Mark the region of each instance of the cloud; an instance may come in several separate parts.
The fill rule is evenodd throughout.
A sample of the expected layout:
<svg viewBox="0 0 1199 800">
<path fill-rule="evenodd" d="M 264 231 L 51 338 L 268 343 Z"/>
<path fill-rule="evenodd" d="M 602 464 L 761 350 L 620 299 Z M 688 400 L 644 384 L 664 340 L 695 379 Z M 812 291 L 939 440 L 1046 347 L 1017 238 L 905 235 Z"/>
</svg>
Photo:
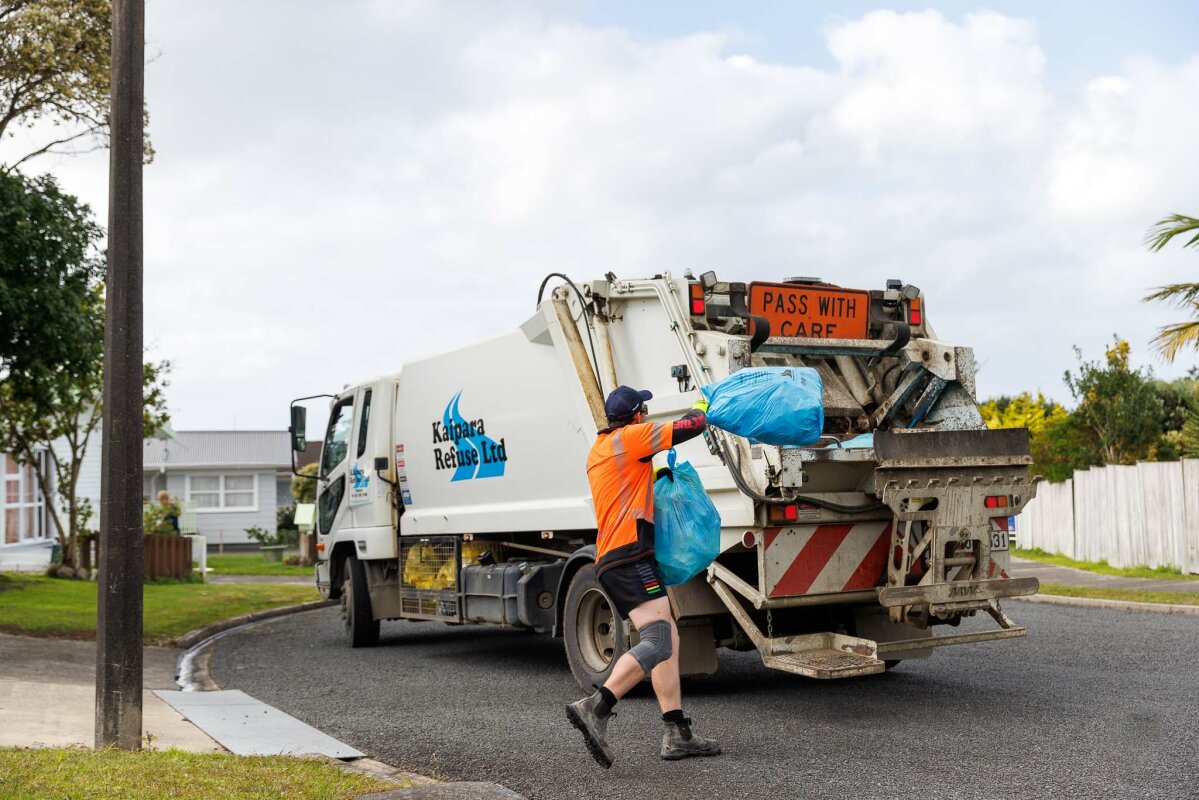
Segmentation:
<svg viewBox="0 0 1199 800">
<path fill-rule="evenodd" d="M 719 31 L 652 40 L 614 27 L 591 27 L 520 5 L 391 3 L 311 5 L 159 2 L 149 7 L 148 35 L 163 55 L 146 69 L 157 161 L 146 172 L 146 326 L 154 355 L 176 363 L 169 397 L 179 427 L 284 427 L 287 400 L 397 369 L 406 361 L 510 330 L 530 315 L 539 279 L 554 269 L 582 279 L 613 270 L 623 276 L 712 269 L 732 280 L 769 279 L 804 273 L 871 289 L 896 276 L 924 287 L 939 335 L 978 349 L 982 394 L 1042 388 L 1058 396 L 1074 343 L 1095 355 L 1116 329 L 1140 349 L 1168 313 L 1136 302 L 1146 287 L 1185 273 L 1191 253 L 1146 254 L 1139 242 L 1150 222 L 1172 211 L 1191 212 L 1199 167 L 1185 156 L 1199 129 L 1193 98 L 1198 67 L 1131 60 L 1117 75 L 1098 76 L 1077 96 L 1049 90 L 1045 74 L 1055 54 L 1042 52 L 1034 23 L 986 11 L 954 20 L 935 11 L 907 14 L 880 11 L 828 24 L 829 68 L 764 63 L 740 51 L 737 36 Z M 105 160 L 97 156 L 44 164 L 103 211 Z"/>
</svg>

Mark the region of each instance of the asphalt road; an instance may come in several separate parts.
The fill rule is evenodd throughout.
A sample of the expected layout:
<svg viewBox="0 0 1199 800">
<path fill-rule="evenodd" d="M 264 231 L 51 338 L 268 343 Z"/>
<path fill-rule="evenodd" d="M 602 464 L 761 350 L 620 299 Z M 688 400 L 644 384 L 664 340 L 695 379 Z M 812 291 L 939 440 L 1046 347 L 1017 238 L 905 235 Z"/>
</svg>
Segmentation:
<svg viewBox="0 0 1199 800">
<path fill-rule="evenodd" d="M 823 683 L 765 669 L 756 654 L 721 652 L 721 670 L 711 678 L 687 681 L 685 707 L 698 732 L 719 739 L 724 756 L 667 763 L 657 758 L 661 721 L 651 693 L 640 690 L 622 701 L 609 730 L 617 761 L 608 772 L 591 761 L 562 707 L 580 695 L 566 665 L 561 640 L 485 626 L 452 629 L 439 623 L 384 623 L 381 646 L 354 651 L 343 644 L 337 609 L 329 608 L 272 621 L 219 641 L 212 658 L 212 675 L 222 687 L 244 690 L 391 764 L 445 778 L 498 781 L 535 800 L 745 798 L 961 799 L 1199 798 L 1199 618 L 1011 603 L 1005 609 L 1033 631 L 1028 639 L 945 648 L 928 661 L 908 661 L 884 675 Z"/>
</svg>

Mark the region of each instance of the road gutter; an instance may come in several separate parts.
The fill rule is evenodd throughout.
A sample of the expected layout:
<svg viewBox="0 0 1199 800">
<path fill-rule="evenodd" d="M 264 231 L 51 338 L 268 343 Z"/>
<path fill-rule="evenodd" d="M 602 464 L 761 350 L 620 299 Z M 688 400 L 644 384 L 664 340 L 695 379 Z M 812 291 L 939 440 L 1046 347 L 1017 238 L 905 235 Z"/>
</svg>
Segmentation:
<svg viewBox="0 0 1199 800">
<path fill-rule="evenodd" d="M 187 648 L 178 660 L 176 682 L 182 691 L 217 691 L 222 689 L 210 675 L 211 647 L 221 638 L 272 619 L 336 605 L 336 601 L 323 600 L 249 613 L 220 621 L 191 631 L 174 640 L 175 646 Z M 461 786 L 464 792 L 475 785 L 466 783 L 443 783 L 434 778 L 406 771 L 368 757 L 353 759 L 340 759 L 322 755 L 304 756 L 328 761 L 346 773 L 363 775 L 415 790 L 432 785 L 449 790 Z M 503 786 L 494 785 L 518 800 L 522 797 Z M 463 793 L 464 798 L 470 797 L 469 793 Z"/>
</svg>

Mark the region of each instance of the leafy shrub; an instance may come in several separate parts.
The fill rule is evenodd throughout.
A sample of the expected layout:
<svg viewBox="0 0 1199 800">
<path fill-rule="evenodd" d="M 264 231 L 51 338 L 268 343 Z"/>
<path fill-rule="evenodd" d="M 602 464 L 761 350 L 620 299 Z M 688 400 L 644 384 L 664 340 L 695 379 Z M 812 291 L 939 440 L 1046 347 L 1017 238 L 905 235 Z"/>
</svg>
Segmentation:
<svg viewBox="0 0 1199 800">
<path fill-rule="evenodd" d="M 265 547 L 283 545 L 294 545 L 298 540 L 298 532 L 295 528 L 288 530 L 280 530 L 275 533 L 271 533 L 258 526 L 245 529 L 246 535 L 260 545 Z"/>
<path fill-rule="evenodd" d="M 143 504 L 143 532 L 147 534 L 164 534 L 175 535 L 179 533 L 177 526 L 181 513 L 181 506 L 177 498 L 172 497 L 166 503 L 156 501 Z"/>
</svg>

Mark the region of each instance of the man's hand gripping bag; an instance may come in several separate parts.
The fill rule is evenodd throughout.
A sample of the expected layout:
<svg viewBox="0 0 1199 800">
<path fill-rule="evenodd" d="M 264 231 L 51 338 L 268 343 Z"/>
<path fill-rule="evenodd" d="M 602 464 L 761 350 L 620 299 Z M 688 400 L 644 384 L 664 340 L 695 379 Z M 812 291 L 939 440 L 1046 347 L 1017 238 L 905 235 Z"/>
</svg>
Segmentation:
<svg viewBox="0 0 1199 800">
<path fill-rule="evenodd" d="M 654 512 L 655 552 L 660 572 L 667 586 L 674 586 L 685 582 L 707 568 L 719 554 L 721 519 L 695 470 L 688 461 L 676 466 L 676 451 L 671 449 L 668 455 L 669 472 L 664 472 L 654 483 Z"/>
</svg>

